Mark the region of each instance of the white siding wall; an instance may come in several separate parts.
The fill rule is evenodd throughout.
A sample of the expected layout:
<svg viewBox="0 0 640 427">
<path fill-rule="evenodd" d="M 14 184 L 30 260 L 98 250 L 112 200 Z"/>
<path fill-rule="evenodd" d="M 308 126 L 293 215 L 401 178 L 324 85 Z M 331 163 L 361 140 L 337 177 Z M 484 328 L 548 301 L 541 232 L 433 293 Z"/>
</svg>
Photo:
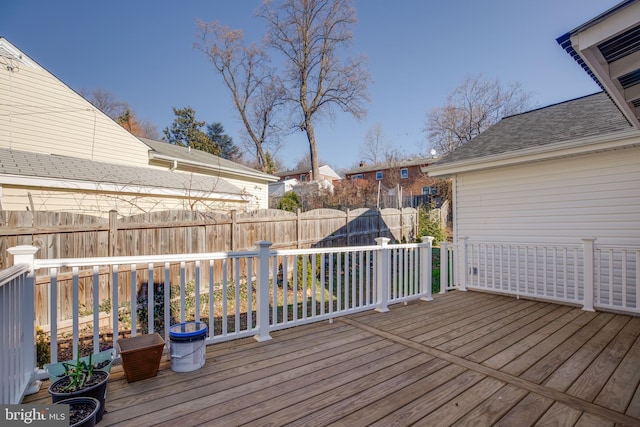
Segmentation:
<svg viewBox="0 0 640 427">
<path fill-rule="evenodd" d="M 0 187 L 2 204 L 2 209 L 23 211 L 31 207 L 27 192 L 31 194 L 35 211 L 61 211 L 88 214 L 97 216 L 108 217 L 109 210 L 114 209 L 124 216 L 134 215 L 151 211 L 174 210 L 205 210 L 226 211 L 234 209 L 242 212 L 248 208 L 247 203 L 239 203 L 201 200 L 197 201 L 175 197 L 147 196 L 138 194 L 83 192 L 78 191 L 56 190 L 6 186 Z"/>
<path fill-rule="evenodd" d="M 597 237 L 597 244 L 640 244 L 640 148 L 629 148 L 600 153 L 482 171 L 458 174 L 456 178 L 457 193 L 455 218 L 457 222 L 456 238 L 468 237 L 472 240 L 518 242 L 578 243 L 582 237 Z"/>
<path fill-rule="evenodd" d="M 247 193 L 249 195 L 254 197 L 256 201 L 252 201 L 250 205 L 250 209 L 268 209 L 268 182 L 258 182 L 235 179 L 225 175 L 225 180 L 236 186 Z"/>
<path fill-rule="evenodd" d="M 0 147 L 19 150 L 64 155 L 107 162 L 147 167 L 148 163 L 147 147 L 51 74 L 44 70 L 33 68 L 21 63 L 19 70 L 10 71 L 0 66 Z"/>
</svg>

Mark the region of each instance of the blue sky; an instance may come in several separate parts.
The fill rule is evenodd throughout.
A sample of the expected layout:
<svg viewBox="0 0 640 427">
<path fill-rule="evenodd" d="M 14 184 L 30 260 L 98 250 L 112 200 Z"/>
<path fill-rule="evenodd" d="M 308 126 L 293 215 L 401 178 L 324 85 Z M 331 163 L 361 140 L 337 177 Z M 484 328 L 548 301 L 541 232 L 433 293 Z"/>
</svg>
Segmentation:
<svg viewBox="0 0 640 427">
<path fill-rule="evenodd" d="M 367 117 L 360 121 L 340 112 L 317 123 L 316 132 L 320 157 L 336 169 L 351 168 L 359 162 L 359 152 L 368 130 L 378 123 L 382 125 L 387 141 L 407 153 L 426 152 L 423 129 L 427 112 L 446 103 L 446 96 L 468 76 L 479 73 L 506 83 L 519 82 L 526 91 L 532 93 L 534 105 L 543 106 L 596 92 L 599 88 L 556 42 L 556 38 L 617 4 L 619 0 L 463 0 L 455 1 L 405 0 L 356 0 L 359 22 L 354 29 L 355 39 L 350 53 L 366 55 L 373 80 Z M 122 101 L 127 101 L 138 116 L 155 123 L 160 131 L 173 122 L 173 107 L 193 106 L 199 120 L 222 123 L 226 132 L 239 142 L 241 125 L 231 104 L 228 91 L 203 54 L 193 48 L 196 31 L 196 20 L 213 21 L 244 30 L 247 41 L 259 40 L 264 34 L 264 22 L 253 14 L 260 0 L 175 1 L 153 0 L 124 1 L 120 0 L 100 1 L 3 0 L 0 6 L 0 34 L 75 90 L 107 89 Z M 278 156 L 288 168 L 308 152 L 308 144 L 302 132 L 287 136 Z"/>
</svg>

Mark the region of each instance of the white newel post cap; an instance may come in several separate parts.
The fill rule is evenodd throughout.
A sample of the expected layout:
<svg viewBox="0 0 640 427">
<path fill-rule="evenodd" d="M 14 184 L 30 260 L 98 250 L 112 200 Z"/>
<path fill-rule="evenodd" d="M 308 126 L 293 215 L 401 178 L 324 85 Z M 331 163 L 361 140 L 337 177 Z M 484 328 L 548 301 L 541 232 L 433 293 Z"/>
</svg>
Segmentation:
<svg viewBox="0 0 640 427">
<path fill-rule="evenodd" d="M 34 259 L 34 255 L 40 248 L 30 245 L 19 245 L 19 246 L 8 248 L 7 250 L 10 254 L 14 256 L 14 265 L 21 264 L 25 264 L 29 265 L 31 269 L 33 269 Z"/>
</svg>

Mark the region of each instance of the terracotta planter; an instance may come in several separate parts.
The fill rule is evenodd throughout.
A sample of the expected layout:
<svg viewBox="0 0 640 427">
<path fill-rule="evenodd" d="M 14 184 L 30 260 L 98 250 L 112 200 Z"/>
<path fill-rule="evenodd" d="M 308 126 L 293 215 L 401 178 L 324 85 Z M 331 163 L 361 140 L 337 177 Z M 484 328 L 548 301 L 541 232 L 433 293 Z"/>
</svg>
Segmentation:
<svg viewBox="0 0 640 427">
<path fill-rule="evenodd" d="M 163 339 L 158 333 L 148 334 L 122 339 L 117 341 L 118 351 L 121 357 L 126 378 L 129 383 L 156 376 L 158 372 L 165 344 Z"/>
</svg>

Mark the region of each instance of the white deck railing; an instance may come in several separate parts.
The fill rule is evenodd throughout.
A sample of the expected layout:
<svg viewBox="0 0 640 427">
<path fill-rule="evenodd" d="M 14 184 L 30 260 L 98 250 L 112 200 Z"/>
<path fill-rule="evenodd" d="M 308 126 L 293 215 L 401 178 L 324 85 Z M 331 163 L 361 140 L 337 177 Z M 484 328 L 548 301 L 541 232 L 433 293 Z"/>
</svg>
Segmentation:
<svg viewBox="0 0 640 427">
<path fill-rule="evenodd" d="M 447 288 L 476 289 L 584 306 L 584 310 L 605 309 L 637 314 L 640 310 L 640 247 L 626 246 L 596 245 L 596 238 L 584 238 L 581 244 L 568 245 L 502 242 L 479 242 L 462 239 L 455 245 L 440 245 L 454 249 L 452 256 L 442 258 L 442 269 L 455 277 Z M 455 269 L 451 264 L 455 261 Z"/>
<path fill-rule="evenodd" d="M 3 297 L 3 302 L 14 308 L 2 310 L 3 316 L 10 317 L 20 309 L 21 316 L 15 319 L 12 327 L 26 331 L 19 355 L 29 355 L 21 366 L 0 354 L 0 363 L 3 389 L 8 378 L 29 373 L 31 382 L 34 377 L 35 356 L 34 335 L 34 296 L 35 276 L 47 275 L 51 362 L 57 362 L 61 334 L 58 326 L 65 322 L 71 322 L 70 345 L 75 359 L 84 334 L 89 336 L 92 352 L 98 352 L 105 337 L 113 337 L 108 346 L 117 349 L 116 342 L 122 335 L 159 332 L 169 344 L 169 325 L 187 321 L 205 321 L 208 326 L 207 344 L 244 337 L 253 336 L 259 341 L 268 340 L 272 331 L 370 309 L 388 311 L 387 305 L 420 298 L 431 300 L 431 238 L 423 238 L 424 244 L 388 245 L 389 239 L 379 238 L 377 246 L 283 250 L 270 250 L 271 242 L 257 242 L 255 251 L 149 256 L 37 260 L 32 255 L 7 286 L 17 286 L 29 292 L 18 299 L 15 290 Z M 71 288 L 70 296 L 72 308 L 70 319 L 61 319 L 58 314 L 60 304 L 67 294 L 60 291 L 63 285 Z M 88 312 L 90 321 L 84 325 L 80 325 L 80 317 Z M 81 307 L 80 296 L 91 301 L 88 307 Z M 103 318 L 106 310 L 110 313 L 106 327 Z M 11 402 L 3 393 L 1 403 Z M 38 248 L 25 247 L 35 252 Z M 12 338 L 18 333 L 10 332 Z"/>
<path fill-rule="evenodd" d="M 14 266 L 0 272 L 0 386 L 0 404 L 19 404 L 34 380 L 35 352 L 34 311 L 34 299 L 33 284 L 29 277 L 32 267 L 22 256 L 21 251 L 11 251 L 16 262 Z M 29 251 L 32 255 L 35 251 Z"/>
</svg>

